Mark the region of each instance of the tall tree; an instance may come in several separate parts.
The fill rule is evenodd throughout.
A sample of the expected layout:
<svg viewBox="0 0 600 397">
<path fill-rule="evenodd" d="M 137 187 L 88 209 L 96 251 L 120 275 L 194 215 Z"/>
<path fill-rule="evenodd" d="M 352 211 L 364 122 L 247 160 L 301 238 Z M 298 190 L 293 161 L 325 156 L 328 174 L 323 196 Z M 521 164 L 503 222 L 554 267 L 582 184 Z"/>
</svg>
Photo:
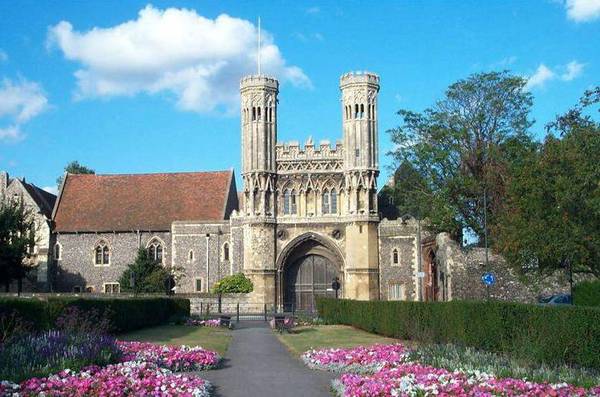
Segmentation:
<svg viewBox="0 0 600 397">
<path fill-rule="evenodd" d="M 128 267 L 123 273 L 119 280 L 122 291 L 140 293 L 154 293 L 165 292 L 165 283 L 170 274 L 163 265 L 151 258 L 147 250 L 141 247 L 138 251 L 137 256 L 134 262 L 128 265 Z M 134 285 L 130 285 L 133 277 Z"/>
<path fill-rule="evenodd" d="M 405 110 L 398 111 L 403 123 L 389 132 L 396 149 L 390 153 L 398 164 L 408 161 L 424 179 L 430 194 L 417 196 L 426 201 L 419 206 L 424 210 L 423 216 L 428 218 L 430 227 L 436 231 L 449 231 L 456 237 L 460 236 L 463 228 L 469 228 L 483 241 L 484 193 L 487 198 L 487 212 L 491 223 L 500 211 L 506 180 L 514 159 L 520 158 L 518 152 L 532 150 L 535 146 L 528 132 L 532 122 L 529 117 L 533 96 L 524 90 L 525 82 L 523 78 L 511 75 L 507 72 L 491 72 L 472 75 L 449 86 L 443 98 L 421 113 Z"/>
<path fill-rule="evenodd" d="M 11 282 L 16 280 L 19 281 L 19 291 L 20 291 L 22 279 L 26 276 L 29 269 L 29 265 L 28 261 L 32 256 L 33 248 L 35 245 L 35 234 L 36 230 L 33 212 L 25 205 L 24 200 L 0 200 L 0 283 L 4 284 L 7 292 Z"/>
<path fill-rule="evenodd" d="M 525 157 L 522 166 L 515 169 L 507 189 L 506 208 L 497 226 L 498 246 L 504 255 L 518 270 L 537 269 L 543 272 L 551 272 L 569 265 L 575 273 L 588 273 L 600 278 L 600 169 L 600 124 L 585 112 L 594 104 L 600 103 L 600 87 L 587 92 L 575 107 L 548 125 L 550 134 L 540 149 Z"/>
<path fill-rule="evenodd" d="M 429 200 L 432 196 L 425 179 L 411 163 L 404 160 L 396 170 L 390 184 L 385 186 L 381 191 L 379 195 L 379 208 L 383 216 L 389 219 L 395 219 L 406 215 L 410 215 L 417 218 L 421 218 L 423 214 L 428 213 Z"/>
<path fill-rule="evenodd" d="M 95 171 L 92 169 L 80 164 L 78 161 L 72 161 L 65 166 L 64 171 L 68 173 L 75 174 L 95 174 Z M 59 189 L 61 185 L 64 177 L 64 175 L 62 175 L 57 178 L 57 185 Z"/>
</svg>

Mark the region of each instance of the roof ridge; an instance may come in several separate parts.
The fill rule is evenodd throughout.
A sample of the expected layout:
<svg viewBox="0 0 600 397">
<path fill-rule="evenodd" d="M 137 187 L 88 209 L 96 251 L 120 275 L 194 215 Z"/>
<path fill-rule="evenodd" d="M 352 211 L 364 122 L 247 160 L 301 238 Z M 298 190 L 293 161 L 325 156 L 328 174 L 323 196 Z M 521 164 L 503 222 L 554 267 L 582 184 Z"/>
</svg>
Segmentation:
<svg viewBox="0 0 600 397">
<path fill-rule="evenodd" d="M 161 172 L 139 173 L 125 173 L 103 174 L 73 174 L 69 173 L 70 177 L 77 176 L 75 177 L 84 176 L 90 177 L 93 176 L 136 176 L 159 175 L 175 175 L 198 174 L 208 174 L 225 173 L 229 173 L 232 171 L 229 169 L 225 170 L 203 171 L 192 171 L 170 172 Z"/>
</svg>

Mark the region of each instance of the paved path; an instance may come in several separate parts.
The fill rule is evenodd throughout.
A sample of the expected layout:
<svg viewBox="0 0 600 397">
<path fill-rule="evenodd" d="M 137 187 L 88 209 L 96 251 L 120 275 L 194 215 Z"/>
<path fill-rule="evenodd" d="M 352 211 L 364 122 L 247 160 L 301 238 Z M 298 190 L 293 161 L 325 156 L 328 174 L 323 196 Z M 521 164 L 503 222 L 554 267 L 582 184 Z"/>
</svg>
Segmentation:
<svg viewBox="0 0 600 397">
<path fill-rule="evenodd" d="M 282 396 L 331 397 L 329 390 L 330 380 L 336 376 L 330 373 L 311 370 L 304 366 L 300 360 L 293 357 L 283 344 L 282 345 L 265 322 L 259 322 L 241 321 L 233 332 L 233 337 L 225 357 L 224 366 L 220 369 L 200 372 L 199 376 L 210 381 L 215 387 L 215 395 L 219 397 L 253 397 Z"/>
</svg>

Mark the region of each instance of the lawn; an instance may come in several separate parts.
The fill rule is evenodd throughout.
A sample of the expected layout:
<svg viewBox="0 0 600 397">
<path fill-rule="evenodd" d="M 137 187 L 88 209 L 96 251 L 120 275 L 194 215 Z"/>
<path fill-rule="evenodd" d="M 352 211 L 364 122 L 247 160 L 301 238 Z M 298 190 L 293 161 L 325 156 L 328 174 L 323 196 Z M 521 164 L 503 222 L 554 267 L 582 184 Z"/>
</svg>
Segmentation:
<svg viewBox="0 0 600 397">
<path fill-rule="evenodd" d="M 312 348 L 318 349 L 327 347 L 344 348 L 352 347 L 361 345 L 366 346 L 378 343 L 383 344 L 397 343 L 399 340 L 384 337 L 366 332 L 349 326 L 339 325 L 324 325 L 320 326 L 304 326 L 295 328 L 292 333 L 285 333 L 278 335 L 281 342 L 294 354 L 298 356 Z"/>
<path fill-rule="evenodd" d="M 117 339 L 131 341 L 140 341 L 174 345 L 179 345 L 200 346 L 206 349 L 215 351 L 224 356 L 231 338 L 231 331 L 224 328 L 201 327 L 178 325 L 165 325 L 163 326 L 151 327 L 128 333 L 119 335 Z"/>
</svg>

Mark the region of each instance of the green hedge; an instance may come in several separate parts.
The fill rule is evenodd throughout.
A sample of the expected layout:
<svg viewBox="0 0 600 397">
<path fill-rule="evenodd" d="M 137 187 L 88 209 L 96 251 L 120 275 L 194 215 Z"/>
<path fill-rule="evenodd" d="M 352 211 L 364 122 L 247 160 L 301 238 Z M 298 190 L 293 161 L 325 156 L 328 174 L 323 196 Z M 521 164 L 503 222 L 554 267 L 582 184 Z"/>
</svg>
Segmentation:
<svg viewBox="0 0 600 397">
<path fill-rule="evenodd" d="M 586 306 L 600 306 L 600 280 L 596 280 L 594 281 L 587 281 L 579 283 L 574 286 L 573 297 L 575 305 Z"/>
<path fill-rule="evenodd" d="M 450 343 L 503 353 L 540 363 L 567 364 L 600 369 L 600 309 L 587 307 L 552 307 L 500 302 L 459 301 L 430 303 L 389 301 L 361 301 L 326 299 L 318 299 L 317 306 L 319 314 L 327 323 L 352 325 L 370 332 L 401 339 L 422 341 L 429 343 Z"/>
<path fill-rule="evenodd" d="M 34 298 L 0 298 L 0 316 L 16 311 L 20 317 L 29 323 L 37 330 L 44 330 L 53 328 L 56 320 L 66 307 L 75 306 L 84 311 L 95 309 L 102 316 L 107 316 L 110 321 L 112 332 L 116 333 L 129 331 L 151 326 L 163 324 L 172 319 L 190 316 L 190 299 L 176 298 L 84 298 L 62 297 L 51 297 L 45 300 Z"/>
</svg>

